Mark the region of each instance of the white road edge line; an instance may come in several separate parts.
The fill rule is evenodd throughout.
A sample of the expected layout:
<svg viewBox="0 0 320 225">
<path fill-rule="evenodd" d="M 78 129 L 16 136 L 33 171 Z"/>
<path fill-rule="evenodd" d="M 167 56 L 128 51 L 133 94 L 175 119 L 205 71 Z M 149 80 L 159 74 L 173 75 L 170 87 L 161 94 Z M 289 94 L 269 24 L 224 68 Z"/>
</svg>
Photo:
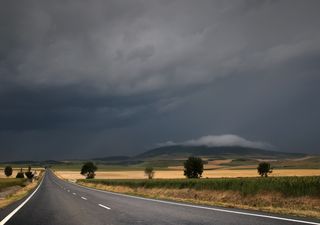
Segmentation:
<svg viewBox="0 0 320 225">
<path fill-rule="evenodd" d="M 19 206 L 6 216 L 0 223 L 0 225 L 3 225 L 13 216 L 29 201 L 38 190 L 42 184 L 43 181 L 45 177 L 45 173 L 40 183 L 36 189 L 31 193 L 33 194 L 30 194 L 28 198 L 22 202 Z"/>
<path fill-rule="evenodd" d="M 84 200 L 86 200 L 88 199 L 84 197 L 80 197 Z"/>
<path fill-rule="evenodd" d="M 257 217 L 272 219 L 286 221 L 298 223 L 316 225 L 320 225 L 320 223 L 316 222 L 307 221 L 303 220 L 293 219 L 283 217 L 273 216 L 263 215 L 265 214 L 249 213 L 243 212 L 217 208 L 193 205 L 182 203 L 173 202 L 161 200 L 146 198 L 142 197 L 134 196 L 106 191 L 96 189 L 83 186 L 75 183 L 70 183 L 69 181 L 69 183 L 86 189 L 110 194 L 115 195 L 133 198 L 142 200 L 155 202 L 173 205 L 181 206 L 200 209 L 204 209 L 208 210 L 234 214 L 250 216 Z"/>
<path fill-rule="evenodd" d="M 104 205 L 100 204 L 97 204 L 101 207 L 109 210 L 112 209 Z"/>
</svg>

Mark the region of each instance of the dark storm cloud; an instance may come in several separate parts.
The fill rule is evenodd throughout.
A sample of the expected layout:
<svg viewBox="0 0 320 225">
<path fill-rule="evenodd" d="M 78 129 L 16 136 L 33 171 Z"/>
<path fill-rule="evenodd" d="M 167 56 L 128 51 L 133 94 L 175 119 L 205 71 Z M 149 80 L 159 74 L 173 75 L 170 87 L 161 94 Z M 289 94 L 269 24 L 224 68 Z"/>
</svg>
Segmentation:
<svg viewBox="0 0 320 225">
<path fill-rule="evenodd" d="M 76 151 L 79 156 L 118 154 L 118 153 L 133 154 L 158 143 L 170 140 L 177 142 L 208 135 L 235 134 L 246 138 L 268 142 L 286 150 L 316 152 L 320 145 L 316 140 L 319 121 L 314 115 L 320 111 L 319 105 L 312 100 L 319 93 L 320 30 L 319 1 L 121 1 L 29 1 L 19 2 L 7 1 L 0 4 L 0 133 L 1 149 L 12 149 L 9 158 L 15 158 L 17 153 L 30 148 L 40 158 L 58 158 L 72 157 Z M 300 125 L 295 129 L 304 131 L 303 135 L 292 129 L 292 120 Z M 275 120 L 282 121 L 281 126 L 269 122 Z M 61 150 L 59 157 L 50 152 Z M 268 116 L 263 113 L 260 109 L 266 109 Z M 53 144 L 62 142 L 55 149 Z M 253 87 L 254 92 L 247 93 Z"/>
</svg>

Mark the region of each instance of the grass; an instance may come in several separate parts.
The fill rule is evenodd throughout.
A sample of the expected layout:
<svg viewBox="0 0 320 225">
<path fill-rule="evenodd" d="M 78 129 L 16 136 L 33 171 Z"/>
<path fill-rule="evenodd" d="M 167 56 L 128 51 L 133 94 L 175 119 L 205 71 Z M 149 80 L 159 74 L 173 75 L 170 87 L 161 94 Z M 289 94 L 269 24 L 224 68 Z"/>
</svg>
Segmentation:
<svg viewBox="0 0 320 225">
<path fill-rule="evenodd" d="M 223 166 L 227 166 L 229 167 L 236 166 L 242 166 L 253 165 L 257 165 L 260 163 L 256 160 L 252 159 L 240 158 L 235 158 L 237 159 L 233 159 L 229 162 L 220 164 Z"/>
<path fill-rule="evenodd" d="M 25 183 L 27 179 L 23 179 L 9 178 L 0 178 L 0 191 L 4 189 L 5 188 L 11 187 L 14 186 L 21 186 L 21 187 L 25 186 Z"/>
<path fill-rule="evenodd" d="M 88 183 L 95 183 L 114 186 L 124 186 L 132 188 L 144 188 L 148 189 L 153 188 L 176 189 L 186 189 L 184 188 L 199 190 L 221 190 L 236 191 L 243 195 L 252 195 L 263 192 L 275 192 L 280 193 L 285 196 L 315 196 L 320 197 L 320 176 L 313 176 L 309 177 L 280 177 L 258 178 L 226 178 L 204 179 L 162 179 L 146 180 L 148 179 L 116 180 L 99 179 L 89 180 L 79 180 L 79 182 Z"/>
<path fill-rule="evenodd" d="M 286 169 L 292 168 L 311 169 L 320 169 L 320 156 L 315 156 L 302 160 L 296 161 L 292 160 L 286 161 L 280 161 L 273 163 L 271 163 L 274 168 L 279 169 L 281 168 Z"/>
</svg>

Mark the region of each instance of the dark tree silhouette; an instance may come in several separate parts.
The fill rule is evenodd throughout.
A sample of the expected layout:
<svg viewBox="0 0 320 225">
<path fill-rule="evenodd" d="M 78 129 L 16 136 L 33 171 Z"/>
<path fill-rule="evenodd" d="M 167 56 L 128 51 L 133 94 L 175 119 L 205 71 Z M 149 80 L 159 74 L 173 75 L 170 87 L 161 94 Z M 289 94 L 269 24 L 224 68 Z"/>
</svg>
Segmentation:
<svg viewBox="0 0 320 225">
<path fill-rule="evenodd" d="M 154 167 L 146 167 L 144 173 L 145 171 L 145 175 L 148 176 L 148 179 L 153 179 L 155 172 L 153 168 Z"/>
<path fill-rule="evenodd" d="M 4 172 L 7 177 L 10 177 L 12 175 L 13 171 L 13 170 L 11 166 L 6 166 Z"/>
<path fill-rule="evenodd" d="M 92 162 L 87 162 L 82 166 L 81 173 L 82 175 L 86 176 L 86 179 L 93 179 L 95 176 L 95 171 L 97 170 L 97 166 Z"/>
<path fill-rule="evenodd" d="M 203 162 L 201 158 L 195 157 L 189 157 L 184 163 L 184 175 L 188 178 L 199 178 L 202 176 L 203 170 Z"/>
<path fill-rule="evenodd" d="M 257 168 L 259 174 L 261 177 L 265 176 L 263 177 L 268 177 L 268 174 L 271 173 L 272 173 L 272 169 L 271 168 L 270 163 L 266 162 L 263 162 L 259 163 L 259 164 Z"/>
<path fill-rule="evenodd" d="M 21 167 L 20 172 L 17 173 L 16 178 L 24 178 L 24 174 L 22 170 L 22 169 Z"/>
<path fill-rule="evenodd" d="M 26 177 L 30 180 L 32 180 L 34 176 L 34 175 L 31 171 L 31 165 L 30 167 L 29 165 L 28 170 L 29 171 L 25 172 Z"/>
</svg>

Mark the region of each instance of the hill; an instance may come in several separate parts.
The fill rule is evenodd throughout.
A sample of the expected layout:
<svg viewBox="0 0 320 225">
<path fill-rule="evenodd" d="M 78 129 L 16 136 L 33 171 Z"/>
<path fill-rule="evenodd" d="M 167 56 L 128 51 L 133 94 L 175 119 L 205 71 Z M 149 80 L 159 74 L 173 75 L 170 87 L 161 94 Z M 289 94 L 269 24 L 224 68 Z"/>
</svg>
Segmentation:
<svg viewBox="0 0 320 225">
<path fill-rule="evenodd" d="M 131 157 L 127 156 L 109 156 L 107 157 L 93 158 L 93 160 L 100 161 L 107 161 L 105 162 L 112 161 L 123 161 L 131 159 Z"/>
<path fill-rule="evenodd" d="M 303 157 L 307 154 L 299 153 L 291 153 L 275 151 L 268 150 L 255 148 L 236 146 L 222 146 L 218 147 L 198 146 L 191 146 L 175 145 L 173 146 L 166 146 L 153 149 L 145 152 L 136 156 L 136 158 L 146 159 L 147 158 L 171 158 L 194 156 L 214 158 L 262 158 L 275 159 L 294 158 Z"/>
<path fill-rule="evenodd" d="M 141 170 L 148 166 L 164 169 L 180 168 L 188 156 L 197 156 L 202 158 L 205 162 L 207 164 L 206 169 L 228 168 L 235 167 L 242 167 L 246 166 L 254 169 L 260 160 L 270 160 L 274 168 L 305 168 L 312 169 L 319 168 L 319 156 L 313 156 L 300 153 L 291 153 L 255 148 L 236 146 L 226 146 L 218 147 L 198 146 L 172 145 L 174 146 L 165 146 L 152 149 L 132 157 L 126 156 L 110 156 L 90 159 L 98 165 L 100 171 L 107 170 Z M 26 167 L 30 165 L 33 167 L 50 167 L 54 169 L 75 170 L 79 170 L 86 159 L 81 160 L 56 161 L 54 160 L 38 161 L 20 161 L 0 163 L 0 167 L 4 167 L 6 165 L 10 165 L 14 167 Z"/>
</svg>

